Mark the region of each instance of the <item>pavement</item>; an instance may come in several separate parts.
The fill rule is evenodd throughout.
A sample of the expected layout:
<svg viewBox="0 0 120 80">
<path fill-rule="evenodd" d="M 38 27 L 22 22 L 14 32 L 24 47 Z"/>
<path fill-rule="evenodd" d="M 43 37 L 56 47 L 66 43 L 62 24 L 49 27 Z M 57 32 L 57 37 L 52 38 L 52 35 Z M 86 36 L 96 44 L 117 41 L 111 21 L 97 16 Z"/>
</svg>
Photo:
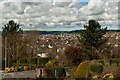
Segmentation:
<svg viewBox="0 0 120 80">
<path fill-rule="evenodd" d="M 25 71 L 21 72 L 14 72 L 6 73 L 2 72 L 0 76 L 0 80 L 3 78 L 3 79 L 10 78 L 34 78 L 35 80 L 36 76 L 36 72 L 34 71 Z"/>
<path fill-rule="evenodd" d="M 2 72 L 4 71 L 0 70 L 0 80 L 2 79 Z"/>
</svg>

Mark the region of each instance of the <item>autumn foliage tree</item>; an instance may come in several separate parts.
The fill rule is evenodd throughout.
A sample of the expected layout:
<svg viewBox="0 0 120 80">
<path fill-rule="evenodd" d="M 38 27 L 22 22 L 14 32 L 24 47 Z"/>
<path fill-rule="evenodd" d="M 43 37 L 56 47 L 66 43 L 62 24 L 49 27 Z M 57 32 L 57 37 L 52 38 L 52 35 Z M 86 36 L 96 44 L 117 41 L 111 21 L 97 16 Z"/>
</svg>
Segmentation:
<svg viewBox="0 0 120 80">
<path fill-rule="evenodd" d="M 71 60 L 71 65 L 73 62 L 73 65 L 79 65 L 79 63 L 83 61 L 82 60 L 83 56 L 82 58 L 82 53 L 78 47 L 76 47 L 70 46 L 71 47 L 67 47 L 65 50 L 65 54 L 67 57 L 70 62 Z"/>
</svg>

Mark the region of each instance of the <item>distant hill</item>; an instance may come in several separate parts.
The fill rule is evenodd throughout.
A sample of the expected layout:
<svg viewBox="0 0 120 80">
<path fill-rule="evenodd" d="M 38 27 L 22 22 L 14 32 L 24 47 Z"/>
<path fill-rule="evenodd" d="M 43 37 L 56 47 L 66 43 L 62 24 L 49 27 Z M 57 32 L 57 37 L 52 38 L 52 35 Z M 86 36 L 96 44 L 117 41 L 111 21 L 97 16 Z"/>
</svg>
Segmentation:
<svg viewBox="0 0 120 80">
<path fill-rule="evenodd" d="M 80 30 L 68 31 L 41 31 L 35 30 L 37 31 L 34 30 L 33 32 L 37 32 L 39 34 L 58 34 L 71 33 L 76 33 L 77 34 L 81 32 L 84 32 L 84 30 Z M 116 32 L 120 32 L 120 30 L 106 30 L 109 31 Z M 24 34 L 26 34 L 30 32 L 31 31 L 24 31 Z"/>
<path fill-rule="evenodd" d="M 70 33 L 74 33 L 79 34 L 80 32 L 84 32 L 84 30 L 79 30 L 67 31 L 44 31 L 32 30 L 33 32 L 37 32 L 39 34 L 59 34 Z M 120 30 L 106 30 L 109 31 L 116 32 L 120 32 Z M 30 32 L 31 31 L 24 31 L 24 34 L 26 34 Z M 1 30 L 0 33 L 2 32 Z"/>
</svg>

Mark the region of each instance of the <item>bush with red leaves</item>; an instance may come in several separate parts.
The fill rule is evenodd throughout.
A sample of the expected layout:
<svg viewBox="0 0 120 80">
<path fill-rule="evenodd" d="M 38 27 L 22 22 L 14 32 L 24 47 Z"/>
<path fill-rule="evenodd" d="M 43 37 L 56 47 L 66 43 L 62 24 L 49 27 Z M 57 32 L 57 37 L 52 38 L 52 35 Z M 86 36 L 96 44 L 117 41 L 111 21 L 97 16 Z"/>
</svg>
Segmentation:
<svg viewBox="0 0 120 80">
<path fill-rule="evenodd" d="M 83 57 L 82 53 L 78 47 L 76 47 L 70 46 L 71 47 L 67 47 L 65 50 L 65 55 L 66 55 L 68 60 L 69 60 L 73 63 L 75 64 L 73 65 L 80 65 L 78 64 L 82 62 Z"/>
</svg>

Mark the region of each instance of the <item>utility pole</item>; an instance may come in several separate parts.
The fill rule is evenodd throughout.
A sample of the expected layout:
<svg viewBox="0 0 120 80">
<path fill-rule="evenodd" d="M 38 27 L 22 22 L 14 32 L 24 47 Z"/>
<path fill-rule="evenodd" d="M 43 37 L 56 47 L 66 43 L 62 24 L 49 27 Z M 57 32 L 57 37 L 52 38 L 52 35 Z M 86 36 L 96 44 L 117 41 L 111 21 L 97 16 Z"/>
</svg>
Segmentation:
<svg viewBox="0 0 120 80">
<path fill-rule="evenodd" d="M 0 34 L 0 70 L 2 70 L 2 40 L 1 31 Z M 1 73 L 1 72 L 0 71 L 0 73 Z M 1 78 L 0 77 L 0 79 L 1 79 Z"/>
<path fill-rule="evenodd" d="M 7 66 L 7 36 L 5 36 L 5 69 Z"/>
</svg>

